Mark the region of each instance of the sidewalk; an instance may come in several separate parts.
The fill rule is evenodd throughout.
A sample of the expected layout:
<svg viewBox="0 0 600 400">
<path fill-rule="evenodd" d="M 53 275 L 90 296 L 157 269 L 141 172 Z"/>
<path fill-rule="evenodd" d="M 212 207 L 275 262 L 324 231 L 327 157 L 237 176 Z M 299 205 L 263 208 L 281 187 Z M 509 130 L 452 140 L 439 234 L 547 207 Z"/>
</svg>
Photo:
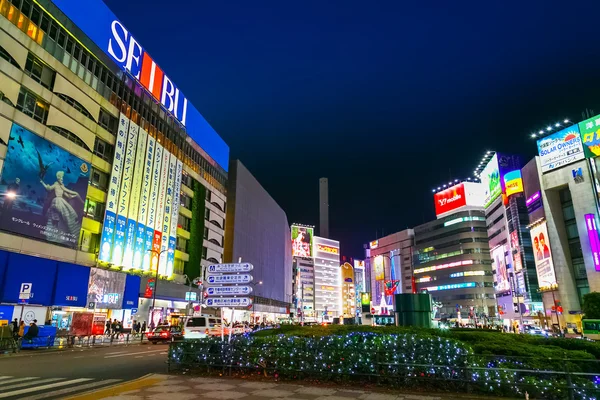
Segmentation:
<svg viewBox="0 0 600 400">
<path fill-rule="evenodd" d="M 73 350 L 79 350 L 103 348 L 114 346 L 130 346 L 144 344 L 149 344 L 146 337 L 143 342 L 140 337 L 131 338 L 125 337 L 121 339 L 115 339 L 111 342 L 110 337 L 103 336 L 92 337 L 86 337 L 82 339 L 77 339 L 73 345 L 68 346 L 67 337 L 57 337 L 54 341 L 54 346 L 47 347 L 19 349 L 15 353 L 12 348 L 4 348 L 0 349 L 0 358 L 11 356 L 26 356 L 64 351 Z"/>
<path fill-rule="evenodd" d="M 169 375 L 151 374 L 140 379 L 81 395 L 68 398 L 67 400 L 155 400 L 166 399 L 189 400 L 193 399 L 216 400 L 270 400 L 274 399 L 297 400 L 451 400 L 484 399 L 490 400 L 494 397 L 481 397 L 456 394 L 435 393 L 431 394 L 403 394 L 396 390 L 381 388 L 373 390 L 358 390 L 341 386 L 321 385 L 306 383 L 301 384 L 287 383 L 265 382 L 235 378 L 192 377 L 177 375 Z"/>
</svg>

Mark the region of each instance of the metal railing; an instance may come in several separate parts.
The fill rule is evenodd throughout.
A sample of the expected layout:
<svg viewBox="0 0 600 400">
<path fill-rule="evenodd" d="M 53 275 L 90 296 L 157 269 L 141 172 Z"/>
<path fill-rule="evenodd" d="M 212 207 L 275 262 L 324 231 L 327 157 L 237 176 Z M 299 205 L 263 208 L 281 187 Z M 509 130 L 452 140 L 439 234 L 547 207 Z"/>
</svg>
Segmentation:
<svg viewBox="0 0 600 400">
<path fill-rule="evenodd" d="M 132 345 L 136 344 L 149 343 L 146 334 L 129 334 L 101 335 L 71 335 L 49 336 L 38 337 L 33 341 L 28 341 L 16 340 L 12 338 L 6 338 L 0 339 L 0 353 L 5 352 L 18 352 L 24 345 L 32 342 L 33 346 L 24 346 L 31 348 L 38 348 L 59 349 L 72 348 L 97 347 L 119 345 Z"/>
</svg>

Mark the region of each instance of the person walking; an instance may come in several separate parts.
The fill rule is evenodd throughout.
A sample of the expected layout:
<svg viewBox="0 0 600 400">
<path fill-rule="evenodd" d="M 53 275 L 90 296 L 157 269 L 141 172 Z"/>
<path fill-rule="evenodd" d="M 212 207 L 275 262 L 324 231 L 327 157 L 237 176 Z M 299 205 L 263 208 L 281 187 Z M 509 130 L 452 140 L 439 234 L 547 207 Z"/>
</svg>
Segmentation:
<svg viewBox="0 0 600 400">
<path fill-rule="evenodd" d="M 132 327 L 132 328 L 131 332 L 135 335 L 137 332 L 137 324 L 136 320 L 133 320 L 131 327 Z"/>
<path fill-rule="evenodd" d="M 111 331 L 111 320 L 110 318 L 106 321 L 105 328 L 105 334 L 106 336 L 110 335 Z"/>
<path fill-rule="evenodd" d="M 19 330 L 19 325 L 16 317 L 12 323 L 11 322 L 12 329 L 11 327 L 12 333 L 12 335 L 14 340 L 18 340 L 19 336 L 18 334 Z"/>
<path fill-rule="evenodd" d="M 147 326 L 146 321 L 144 321 L 141 327 L 141 330 L 142 334 L 146 332 Z"/>
</svg>

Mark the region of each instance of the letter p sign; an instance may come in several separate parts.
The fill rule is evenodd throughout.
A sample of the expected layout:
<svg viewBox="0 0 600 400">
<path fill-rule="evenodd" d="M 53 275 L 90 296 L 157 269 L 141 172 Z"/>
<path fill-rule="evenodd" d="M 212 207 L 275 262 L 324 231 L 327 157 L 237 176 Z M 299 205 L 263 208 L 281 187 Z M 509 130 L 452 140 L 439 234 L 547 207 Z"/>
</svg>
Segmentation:
<svg viewBox="0 0 600 400">
<path fill-rule="evenodd" d="M 25 300 L 30 298 L 32 287 L 32 283 L 22 283 L 20 288 L 19 299 L 21 300 Z"/>
</svg>

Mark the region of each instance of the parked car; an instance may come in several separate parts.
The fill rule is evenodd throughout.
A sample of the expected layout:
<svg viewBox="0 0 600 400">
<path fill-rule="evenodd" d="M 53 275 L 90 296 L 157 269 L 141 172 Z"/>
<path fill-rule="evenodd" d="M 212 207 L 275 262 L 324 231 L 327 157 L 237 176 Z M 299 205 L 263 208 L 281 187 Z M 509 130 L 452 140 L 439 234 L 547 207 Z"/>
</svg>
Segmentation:
<svg viewBox="0 0 600 400">
<path fill-rule="evenodd" d="M 153 331 L 147 333 L 148 340 L 152 343 L 156 344 L 160 342 L 172 342 L 183 339 L 182 329 L 178 326 L 159 326 Z"/>
</svg>

